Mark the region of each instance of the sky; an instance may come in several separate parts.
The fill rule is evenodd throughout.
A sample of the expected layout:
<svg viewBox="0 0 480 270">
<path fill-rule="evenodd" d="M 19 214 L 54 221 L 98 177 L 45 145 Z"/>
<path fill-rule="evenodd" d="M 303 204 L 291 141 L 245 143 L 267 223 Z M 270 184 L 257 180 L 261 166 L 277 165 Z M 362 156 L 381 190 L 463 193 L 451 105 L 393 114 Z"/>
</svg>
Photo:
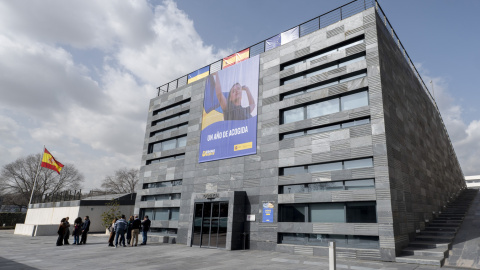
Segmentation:
<svg viewBox="0 0 480 270">
<path fill-rule="evenodd" d="M 84 190 L 99 188 L 103 179 L 119 168 L 140 168 L 149 102 L 156 95 L 157 87 L 331 10 L 350 1 L 338 0 L 262 0 L 234 1 L 214 0 L 118 1 L 102 0 L 52 1 L 0 0 L 0 167 L 26 155 L 42 152 L 44 145 L 60 162 L 73 164 L 85 175 Z M 480 72 L 479 36 L 477 27 L 480 23 L 480 1 L 473 0 L 451 1 L 439 0 L 405 1 L 379 0 L 380 4 L 428 87 L 432 80 L 435 97 L 465 175 L 479 174 L 477 155 L 480 151 L 480 118 L 478 104 L 480 93 L 473 81 Z"/>
</svg>

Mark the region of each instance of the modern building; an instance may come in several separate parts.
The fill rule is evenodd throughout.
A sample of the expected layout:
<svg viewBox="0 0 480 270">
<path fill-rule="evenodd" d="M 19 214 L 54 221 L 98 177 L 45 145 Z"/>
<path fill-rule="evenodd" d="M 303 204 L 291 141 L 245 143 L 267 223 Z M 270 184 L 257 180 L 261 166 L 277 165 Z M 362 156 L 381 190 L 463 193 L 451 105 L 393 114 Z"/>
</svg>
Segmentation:
<svg viewBox="0 0 480 270">
<path fill-rule="evenodd" d="M 480 175 L 476 175 L 472 176 L 465 176 L 465 181 L 468 188 L 480 188 Z"/>
<path fill-rule="evenodd" d="M 194 247 L 224 248 L 228 250 L 245 248 L 326 256 L 328 241 L 336 241 L 338 253 L 351 258 L 392 261 L 426 223 L 466 186 L 463 174 L 437 107 L 394 31 L 377 2 L 358 0 L 336 9 L 181 78 L 159 87 L 159 95 L 150 101 L 140 175 L 140 185 L 134 212 L 151 218 L 153 233 L 176 235 L 176 242 Z"/>
</svg>

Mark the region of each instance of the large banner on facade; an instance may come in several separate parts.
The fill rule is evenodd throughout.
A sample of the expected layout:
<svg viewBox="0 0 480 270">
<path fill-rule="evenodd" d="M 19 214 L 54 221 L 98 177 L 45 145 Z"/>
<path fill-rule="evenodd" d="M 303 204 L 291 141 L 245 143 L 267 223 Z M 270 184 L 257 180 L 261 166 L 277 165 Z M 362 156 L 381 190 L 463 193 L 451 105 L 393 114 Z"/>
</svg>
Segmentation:
<svg viewBox="0 0 480 270">
<path fill-rule="evenodd" d="M 256 154 L 257 122 L 258 89 L 259 67 L 259 56 L 257 55 L 227 68 L 214 73 L 208 76 L 205 82 L 204 108 L 202 118 L 202 125 L 199 155 L 199 162 L 203 162 L 247 155 Z"/>
</svg>

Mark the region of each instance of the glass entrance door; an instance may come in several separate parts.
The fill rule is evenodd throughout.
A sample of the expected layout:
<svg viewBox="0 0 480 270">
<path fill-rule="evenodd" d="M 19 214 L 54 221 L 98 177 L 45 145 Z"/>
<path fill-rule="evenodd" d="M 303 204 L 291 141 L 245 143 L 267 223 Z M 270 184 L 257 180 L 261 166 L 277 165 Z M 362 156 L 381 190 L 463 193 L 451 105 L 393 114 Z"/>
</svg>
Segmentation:
<svg viewBox="0 0 480 270">
<path fill-rule="evenodd" d="M 226 248 L 226 240 L 228 217 L 228 202 L 204 202 L 204 203 L 195 203 L 194 215 L 192 245 L 210 248 Z"/>
</svg>

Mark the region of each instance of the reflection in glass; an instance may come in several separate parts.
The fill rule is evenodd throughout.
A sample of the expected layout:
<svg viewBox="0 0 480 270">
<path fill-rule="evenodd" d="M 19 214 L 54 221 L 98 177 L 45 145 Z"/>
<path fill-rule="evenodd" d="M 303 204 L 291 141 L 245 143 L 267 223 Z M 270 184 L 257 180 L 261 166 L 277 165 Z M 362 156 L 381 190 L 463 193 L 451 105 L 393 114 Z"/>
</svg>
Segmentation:
<svg viewBox="0 0 480 270">
<path fill-rule="evenodd" d="M 335 99 L 328 100 L 314 104 L 312 104 L 307 106 L 307 117 L 308 119 L 325 115 L 334 113 L 339 112 L 339 99 L 337 98 Z"/>
<path fill-rule="evenodd" d="M 367 158 L 365 159 L 361 159 L 346 161 L 344 161 L 344 169 L 353 169 L 358 168 L 373 167 L 373 159 L 371 158 Z"/>
<path fill-rule="evenodd" d="M 326 204 L 309 204 L 309 222 L 320 222 L 335 223 L 339 222 L 340 223 L 344 223 L 345 221 L 344 203 L 330 203 Z"/>
<path fill-rule="evenodd" d="M 322 164 L 310 165 L 308 167 L 308 172 L 311 173 L 323 172 L 327 171 L 342 170 L 342 162 L 333 162 L 331 163 L 326 163 Z"/>
<path fill-rule="evenodd" d="M 300 108 L 299 108 L 288 110 L 283 112 L 283 122 L 284 124 L 293 122 L 298 121 L 304 120 L 304 108 L 302 107 Z"/>
<path fill-rule="evenodd" d="M 341 105 L 342 111 L 347 110 L 369 105 L 368 104 L 368 93 L 367 91 L 363 91 L 361 92 L 344 96 L 341 97 Z"/>
</svg>

